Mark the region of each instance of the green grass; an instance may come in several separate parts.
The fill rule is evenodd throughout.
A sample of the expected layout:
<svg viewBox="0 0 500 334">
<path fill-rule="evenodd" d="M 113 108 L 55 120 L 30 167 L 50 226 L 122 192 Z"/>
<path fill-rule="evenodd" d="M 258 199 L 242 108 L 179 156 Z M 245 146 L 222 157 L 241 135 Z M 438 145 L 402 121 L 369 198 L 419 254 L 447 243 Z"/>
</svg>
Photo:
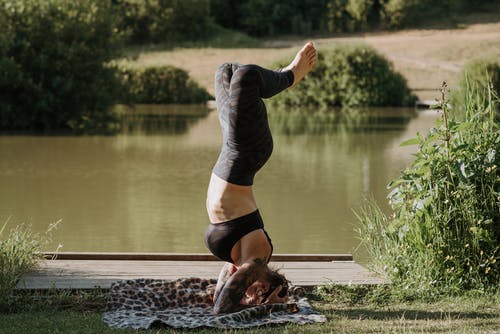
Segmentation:
<svg viewBox="0 0 500 334">
<path fill-rule="evenodd" d="M 391 287 L 382 288 L 334 286 L 321 288 L 309 295 L 312 305 L 328 317 L 325 324 L 303 325 L 289 325 L 266 327 L 249 330 L 220 330 L 207 328 L 192 330 L 175 330 L 167 328 L 160 328 L 140 332 L 145 333 L 247 333 L 432 333 L 494 333 L 500 327 L 500 295 L 486 296 L 471 298 L 466 297 L 443 299 L 434 303 L 408 303 L 390 302 L 385 299 L 385 292 L 389 291 Z M 14 310 L 0 315 L 0 333 L 137 333 L 133 330 L 112 330 L 101 320 L 106 298 L 106 291 L 78 291 L 74 293 L 53 291 L 47 294 L 32 295 L 24 293 L 17 296 Z"/>
</svg>

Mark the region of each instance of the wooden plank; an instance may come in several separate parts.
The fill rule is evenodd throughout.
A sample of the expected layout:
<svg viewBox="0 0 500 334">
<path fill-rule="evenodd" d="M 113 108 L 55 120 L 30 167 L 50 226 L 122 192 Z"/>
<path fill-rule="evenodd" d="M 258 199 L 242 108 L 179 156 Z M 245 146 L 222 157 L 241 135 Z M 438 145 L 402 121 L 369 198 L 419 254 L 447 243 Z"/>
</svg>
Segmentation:
<svg viewBox="0 0 500 334">
<path fill-rule="evenodd" d="M 92 261 L 84 260 L 80 261 L 64 260 L 55 261 L 49 260 L 44 260 L 37 271 L 42 272 L 46 271 L 51 273 L 56 272 L 60 274 L 67 272 L 71 274 L 79 271 L 96 273 L 101 272 L 122 272 L 126 273 L 135 272 L 164 272 L 165 270 L 174 271 L 178 270 L 182 271 L 189 268 L 200 271 L 207 270 L 219 270 L 223 264 L 215 262 L 191 261 L 177 261 L 173 262 L 163 261 L 136 261 L 132 262 L 120 261 Z M 307 271 L 317 269 L 322 269 L 340 271 L 351 271 L 355 268 L 365 269 L 361 266 L 353 262 L 319 262 L 315 263 L 295 262 L 271 262 L 269 267 L 280 269 Z"/>
<path fill-rule="evenodd" d="M 204 253 L 141 253 L 91 252 L 43 252 L 44 257 L 48 259 L 63 260 L 122 260 L 141 261 L 145 260 L 168 261 L 221 261 L 212 254 Z M 270 261 L 305 261 L 309 262 L 318 261 L 353 261 L 353 256 L 350 254 L 273 254 Z"/>
<path fill-rule="evenodd" d="M 139 278 L 172 279 L 187 277 L 217 278 L 222 263 L 211 261 L 166 261 L 136 260 L 132 261 L 112 260 L 45 260 L 40 262 L 39 268 L 23 276 L 17 285 L 17 289 L 47 289 L 51 288 L 70 289 L 90 289 L 95 287 L 108 288 L 111 283 L 117 280 Z M 276 267 L 295 285 L 309 287 L 330 283 L 343 284 L 378 284 L 387 282 L 377 277 L 358 264 L 352 261 L 326 262 L 310 262 L 294 261 L 292 262 L 272 262 L 270 267 Z"/>
</svg>

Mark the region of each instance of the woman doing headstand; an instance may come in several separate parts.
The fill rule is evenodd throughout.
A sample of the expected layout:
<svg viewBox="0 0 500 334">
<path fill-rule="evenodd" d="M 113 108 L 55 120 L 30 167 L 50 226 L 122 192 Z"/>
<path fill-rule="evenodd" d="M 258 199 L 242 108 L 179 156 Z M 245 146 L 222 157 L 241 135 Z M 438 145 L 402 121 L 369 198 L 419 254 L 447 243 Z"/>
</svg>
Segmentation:
<svg viewBox="0 0 500 334">
<path fill-rule="evenodd" d="M 236 63 L 226 63 L 220 66 L 215 75 L 215 85 L 216 101 L 223 140 L 221 152 L 212 172 L 207 194 L 207 211 L 211 222 L 206 231 L 205 242 L 210 251 L 219 258 L 226 262 L 220 273 L 214 296 L 214 313 L 224 313 L 237 311 L 248 305 L 255 304 L 285 302 L 287 298 L 287 281 L 283 276 L 267 267 L 273 251 L 271 240 L 265 230 L 252 190 L 254 175 L 265 163 L 271 155 L 273 143 L 268 123 L 266 108 L 262 98 L 269 98 L 288 88 L 296 85 L 314 66 L 316 59 L 316 49 L 310 41 L 298 53 L 290 65 L 280 71 L 272 71 L 256 65 L 243 65 Z"/>
</svg>

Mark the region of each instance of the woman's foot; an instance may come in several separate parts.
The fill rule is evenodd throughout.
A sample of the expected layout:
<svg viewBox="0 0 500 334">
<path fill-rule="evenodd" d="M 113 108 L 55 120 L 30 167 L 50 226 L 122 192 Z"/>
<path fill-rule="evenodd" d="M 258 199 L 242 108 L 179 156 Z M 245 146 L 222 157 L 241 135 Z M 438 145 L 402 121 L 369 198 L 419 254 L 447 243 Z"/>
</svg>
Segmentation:
<svg viewBox="0 0 500 334">
<path fill-rule="evenodd" d="M 287 70 L 291 70 L 294 75 L 294 83 L 289 87 L 293 87 L 296 85 L 302 80 L 305 75 L 311 71 L 316 61 L 316 50 L 312 42 L 308 42 L 296 55 L 294 59 L 288 66 L 283 69 L 283 71 Z"/>
</svg>

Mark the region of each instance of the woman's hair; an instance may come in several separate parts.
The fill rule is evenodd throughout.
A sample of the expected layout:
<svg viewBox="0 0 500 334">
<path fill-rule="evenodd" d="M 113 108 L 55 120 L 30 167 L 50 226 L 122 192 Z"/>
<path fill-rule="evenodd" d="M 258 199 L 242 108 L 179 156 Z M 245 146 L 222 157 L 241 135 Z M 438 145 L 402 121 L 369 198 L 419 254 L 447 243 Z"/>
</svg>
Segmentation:
<svg viewBox="0 0 500 334">
<path fill-rule="evenodd" d="M 267 299 L 277 287 L 281 285 L 283 287 L 278 295 L 278 296 L 283 298 L 284 297 L 288 294 L 289 284 L 290 283 L 286 278 L 285 276 L 279 273 L 277 269 L 272 269 L 270 268 L 267 273 L 266 276 L 266 280 L 270 285 L 270 286 L 269 290 L 265 293 L 263 301 L 267 300 Z"/>
</svg>

